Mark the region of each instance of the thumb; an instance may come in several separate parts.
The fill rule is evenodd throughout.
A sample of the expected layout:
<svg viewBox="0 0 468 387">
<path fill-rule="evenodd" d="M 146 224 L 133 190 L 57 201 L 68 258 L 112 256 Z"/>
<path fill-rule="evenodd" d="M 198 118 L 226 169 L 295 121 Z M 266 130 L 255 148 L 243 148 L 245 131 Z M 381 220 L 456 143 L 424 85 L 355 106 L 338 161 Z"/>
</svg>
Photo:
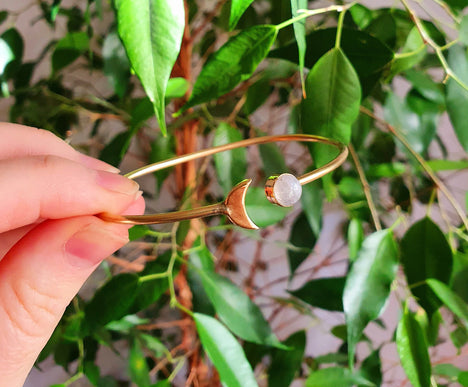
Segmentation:
<svg viewBox="0 0 468 387">
<path fill-rule="evenodd" d="M 127 226 L 106 223 L 92 216 L 83 216 L 69 219 L 45 221 L 32 230 L 15 245 L 0 262 L 0 371 L 1 379 L 0 386 L 22 386 L 38 355 L 47 342 L 67 306 L 90 274 L 103 259 L 125 244 L 128 240 Z"/>
</svg>

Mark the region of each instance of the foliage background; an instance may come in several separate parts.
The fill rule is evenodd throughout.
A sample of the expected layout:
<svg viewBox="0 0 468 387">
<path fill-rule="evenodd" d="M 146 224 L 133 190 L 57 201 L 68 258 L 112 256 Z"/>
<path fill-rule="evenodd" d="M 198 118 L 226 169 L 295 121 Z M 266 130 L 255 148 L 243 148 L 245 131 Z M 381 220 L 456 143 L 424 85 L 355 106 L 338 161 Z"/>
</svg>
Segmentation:
<svg viewBox="0 0 468 387">
<path fill-rule="evenodd" d="M 137 77 L 130 72 L 129 62 L 116 32 L 117 21 L 109 3 L 101 1 L 43 1 L 12 5 L 0 14 L 0 61 L 4 119 L 50 129 L 83 151 L 130 170 L 147 163 L 210 145 L 262 134 L 302 131 L 330 136 L 352 144 L 353 155 L 342 169 L 322 183 L 306 186 L 302 203 L 287 214 L 263 201 L 262 188 L 252 189 L 247 205 L 254 220 L 264 228 L 259 232 L 243 232 L 217 219 L 177 227 L 133 228 L 131 244 L 103 265 L 72 304 L 37 364 L 44 369 L 55 363 L 70 374 L 51 381 L 60 385 L 185 385 L 219 385 L 219 378 L 205 354 L 210 357 L 227 386 L 288 385 L 294 378 L 296 386 L 363 385 L 467 385 L 467 299 L 466 211 L 457 214 L 441 192 L 447 187 L 452 201 L 463 204 L 466 196 L 466 155 L 468 132 L 465 120 L 468 94 L 459 83 L 468 82 L 466 21 L 462 17 L 465 1 L 445 1 L 361 3 L 348 10 L 341 21 L 334 9 L 307 20 L 307 31 L 321 30 L 307 39 L 306 69 L 316 63 L 306 81 L 307 98 L 301 119 L 302 85 L 296 63 L 272 58 L 284 57 L 297 62 L 298 56 L 292 27 L 280 30 L 266 59 L 274 27 L 264 27 L 249 44 L 256 46 L 240 61 L 245 65 L 228 76 L 219 76 L 224 68 L 215 66 L 204 87 L 193 86 L 209 57 L 233 34 L 228 32 L 230 6 L 247 2 L 219 2 L 189 1 L 191 24 L 183 37 L 182 52 L 174 67 L 161 65 L 156 76 L 179 77 L 167 89 L 148 75 L 149 54 L 158 63 L 161 41 L 148 53 L 137 46 L 146 40 L 139 30 L 149 16 L 125 8 L 125 0 L 114 3 L 120 11 L 120 32 Z M 268 175 L 290 169 L 299 174 L 310 165 L 309 150 L 295 144 L 221 155 L 212 165 L 191 166 L 141 181 L 151 212 L 216 201 L 244 176 L 255 176 L 259 187 Z M 301 9 L 307 1 L 255 1 L 240 19 L 237 30 L 244 31 L 264 23 L 279 24 L 291 18 L 291 4 Z M 187 83 L 179 78 L 186 78 L 197 92 L 191 100 L 195 109 L 175 118 L 170 115 L 185 104 Z M 168 137 L 161 136 L 153 105 L 162 124 L 161 93 L 166 93 Z M 344 23 L 340 46 L 352 64 L 334 47 L 339 23 Z M 158 33 L 181 37 L 183 25 Z M 332 2 L 311 1 L 308 9 L 333 6 Z M 328 156 L 318 148 L 310 150 L 318 163 Z M 159 104 L 151 104 L 144 93 L 159 96 Z M 241 85 L 228 83 L 244 70 Z M 222 339 L 209 341 L 210 334 L 221 333 Z M 182 272 L 173 280 L 167 269 Z M 265 319 L 244 294 L 248 295 L 260 308 Z M 427 178 L 434 170 L 443 180 Z M 358 341 L 355 371 L 352 354 Z M 209 318 L 215 315 L 231 330 Z M 194 177 L 202 189 L 192 190 Z M 415 161 L 408 148 L 422 156 Z M 239 46 L 227 56 L 233 61 Z M 41 40 L 34 43 L 28 30 Z M 175 10 L 182 2 L 169 2 Z M 235 345 L 235 337 L 239 338 L 243 349 Z M 291 348 L 287 352 L 276 337 Z M 224 346 L 230 343 L 234 349 L 229 353 Z M 380 222 L 385 231 L 375 232 Z M 263 41 L 263 51 L 254 44 Z M 175 62 L 177 50 L 170 52 Z"/>
</svg>

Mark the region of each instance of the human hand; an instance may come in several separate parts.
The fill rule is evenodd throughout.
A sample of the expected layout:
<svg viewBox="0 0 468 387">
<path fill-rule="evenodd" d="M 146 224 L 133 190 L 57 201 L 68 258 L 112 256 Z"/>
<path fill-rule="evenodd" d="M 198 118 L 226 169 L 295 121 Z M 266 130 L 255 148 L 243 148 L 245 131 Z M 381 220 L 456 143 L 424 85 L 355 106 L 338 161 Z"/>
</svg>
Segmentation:
<svg viewBox="0 0 468 387">
<path fill-rule="evenodd" d="M 102 162 L 79 153 L 51 133 L 19 125 L 0 123 L 0 387 L 22 386 L 39 353 L 47 342 L 67 306 L 87 278 L 103 259 L 128 242 L 128 226 L 106 223 L 92 215 L 102 212 L 117 213 L 143 213 L 144 203 L 136 183 L 117 174 L 116 169 Z"/>
</svg>

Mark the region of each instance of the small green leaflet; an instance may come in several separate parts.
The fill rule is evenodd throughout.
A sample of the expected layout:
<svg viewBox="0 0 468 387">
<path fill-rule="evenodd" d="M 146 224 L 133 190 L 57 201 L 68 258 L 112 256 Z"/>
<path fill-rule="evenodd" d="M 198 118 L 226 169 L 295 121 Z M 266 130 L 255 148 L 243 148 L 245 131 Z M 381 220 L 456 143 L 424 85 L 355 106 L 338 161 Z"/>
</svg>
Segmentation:
<svg viewBox="0 0 468 387">
<path fill-rule="evenodd" d="M 306 38 L 305 19 L 301 20 L 293 24 L 294 32 L 298 48 L 299 63 L 299 67 L 301 82 L 303 90 L 303 94 L 305 98 L 305 89 L 304 74 L 306 46 Z M 308 5 L 308 0 L 291 0 L 291 5 L 292 17 L 298 16 L 298 10 L 302 10 L 307 9 Z"/>
</svg>

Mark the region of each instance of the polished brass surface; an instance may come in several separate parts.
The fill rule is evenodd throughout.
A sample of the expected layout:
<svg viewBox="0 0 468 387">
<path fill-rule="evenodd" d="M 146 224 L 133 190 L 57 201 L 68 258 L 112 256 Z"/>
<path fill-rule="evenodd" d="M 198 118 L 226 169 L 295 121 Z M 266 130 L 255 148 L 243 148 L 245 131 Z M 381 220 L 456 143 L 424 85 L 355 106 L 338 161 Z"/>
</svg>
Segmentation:
<svg viewBox="0 0 468 387">
<path fill-rule="evenodd" d="M 338 156 L 327 164 L 310 172 L 298 177 L 299 184 L 304 185 L 324 176 L 340 166 L 346 160 L 348 153 L 347 147 L 341 143 L 324 137 L 302 134 L 293 134 L 291 135 L 282 135 L 258 137 L 218 146 L 179 156 L 143 167 L 125 175 L 127 178 L 133 179 L 170 167 L 197 159 L 202 158 L 218 153 L 238 148 L 274 142 L 296 141 L 321 143 L 336 147 L 339 151 Z M 167 223 L 222 214 L 227 216 L 234 224 L 247 229 L 255 229 L 259 228 L 250 220 L 245 207 L 245 194 L 252 180 L 248 179 L 241 182 L 233 188 L 223 202 L 194 209 L 151 215 L 114 215 L 105 213 L 99 214 L 100 218 L 106 221 L 128 224 L 154 224 Z"/>
</svg>

